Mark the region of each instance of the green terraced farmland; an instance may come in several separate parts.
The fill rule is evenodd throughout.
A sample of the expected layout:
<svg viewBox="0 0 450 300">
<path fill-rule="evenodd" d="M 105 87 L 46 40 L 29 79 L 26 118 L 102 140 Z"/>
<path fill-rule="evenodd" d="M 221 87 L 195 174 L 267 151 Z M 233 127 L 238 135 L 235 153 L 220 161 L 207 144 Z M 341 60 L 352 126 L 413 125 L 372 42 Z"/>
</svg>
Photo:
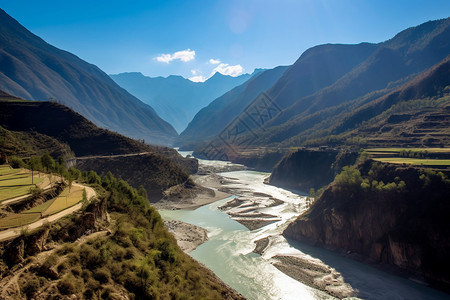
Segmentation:
<svg viewBox="0 0 450 300">
<path fill-rule="evenodd" d="M 51 215 L 61 211 L 74 205 L 80 202 L 82 199 L 83 192 L 84 188 L 76 186 L 71 188 L 70 193 L 68 188 L 65 189 L 58 197 L 54 199 L 53 203 L 43 212 L 43 215 Z"/>
<path fill-rule="evenodd" d="M 388 158 L 374 158 L 374 160 L 382 162 L 400 164 L 422 165 L 425 166 L 441 166 L 445 167 L 450 166 L 450 160 L 440 159 L 418 159 L 414 158 L 398 157 L 390 157 Z"/>
<path fill-rule="evenodd" d="M 30 224 L 40 219 L 41 214 L 39 213 L 19 213 L 21 214 L 16 214 L 10 215 L 0 219 L 0 229 L 10 228 L 17 227 Z"/>
<path fill-rule="evenodd" d="M 0 202 L 4 200 L 13 198 L 29 194 L 31 188 L 32 188 L 39 184 L 44 180 L 43 176 L 38 176 L 36 171 L 33 177 L 34 177 L 34 184 L 32 184 L 31 171 L 23 169 L 12 169 L 8 167 L 3 166 L 0 169 Z"/>
<path fill-rule="evenodd" d="M 450 148 L 371 148 L 365 150 L 369 153 L 371 152 L 378 153 L 382 152 L 393 153 L 399 153 L 402 151 L 411 151 L 415 152 L 426 151 L 429 153 L 450 153 Z"/>
<path fill-rule="evenodd" d="M 53 203 L 56 199 L 56 198 L 49 200 L 41 204 L 26 211 L 25 213 L 40 213 L 44 214 L 44 213 Z"/>
</svg>

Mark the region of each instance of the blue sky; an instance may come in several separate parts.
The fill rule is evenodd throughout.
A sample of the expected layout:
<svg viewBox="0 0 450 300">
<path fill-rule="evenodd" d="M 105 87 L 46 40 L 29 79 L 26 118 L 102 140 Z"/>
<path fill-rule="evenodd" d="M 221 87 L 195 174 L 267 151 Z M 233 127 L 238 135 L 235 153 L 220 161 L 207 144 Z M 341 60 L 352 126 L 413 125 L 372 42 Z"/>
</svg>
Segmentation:
<svg viewBox="0 0 450 300">
<path fill-rule="evenodd" d="M 233 75 L 251 72 L 256 68 L 272 68 L 276 66 L 292 64 L 307 48 L 324 43 L 345 43 L 380 42 L 390 38 L 401 30 L 431 20 L 450 17 L 450 0 L 407 1 L 403 0 L 276 0 L 163 1 L 135 0 L 131 1 L 103 0 L 52 1 L 48 0 L 0 0 L 0 7 L 34 33 L 55 46 L 73 53 L 85 60 L 98 66 L 109 74 L 137 71 L 149 76 L 166 76 L 174 74 L 195 80 L 205 80 L 215 71 Z"/>
</svg>

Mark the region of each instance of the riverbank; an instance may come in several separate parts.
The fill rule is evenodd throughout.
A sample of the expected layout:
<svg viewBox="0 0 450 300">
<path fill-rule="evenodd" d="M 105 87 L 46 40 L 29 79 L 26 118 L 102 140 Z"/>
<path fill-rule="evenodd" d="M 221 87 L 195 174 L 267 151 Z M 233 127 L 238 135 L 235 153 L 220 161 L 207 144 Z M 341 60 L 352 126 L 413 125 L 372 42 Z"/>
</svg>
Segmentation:
<svg viewBox="0 0 450 300">
<path fill-rule="evenodd" d="M 187 223 L 175 220 L 165 220 L 164 223 L 170 233 L 172 233 L 176 239 L 179 246 L 184 252 L 188 253 L 194 250 L 203 243 L 208 240 L 207 230 L 201 227 Z"/>
<path fill-rule="evenodd" d="M 168 210 L 176 210 L 180 209 L 187 210 L 194 210 L 200 207 L 231 196 L 230 194 L 220 190 L 222 183 L 223 177 L 220 176 L 213 173 L 208 173 L 208 175 L 194 175 L 190 177 L 195 185 L 188 188 L 182 185 L 175 186 L 167 190 L 163 199 L 153 205 L 159 210 L 161 209 Z"/>
</svg>

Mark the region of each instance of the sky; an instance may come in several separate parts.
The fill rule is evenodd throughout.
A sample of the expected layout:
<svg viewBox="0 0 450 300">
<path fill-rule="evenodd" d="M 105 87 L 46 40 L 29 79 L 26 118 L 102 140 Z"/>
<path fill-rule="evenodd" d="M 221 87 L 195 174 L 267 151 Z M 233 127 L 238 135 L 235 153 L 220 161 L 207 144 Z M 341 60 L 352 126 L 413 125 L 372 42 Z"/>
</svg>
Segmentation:
<svg viewBox="0 0 450 300">
<path fill-rule="evenodd" d="M 432 20 L 450 17 L 450 0 L 238 0 L 175 1 L 129 0 L 64 0 L 0 0 L 0 7 L 32 32 L 54 46 L 73 53 L 82 59 L 99 67 L 109 75 L 124 72 L 140 72 L 150 77 L 177 75 L 196 81 L 204 81 L 217 71 L 232 76 L 253 72 L 255 68 L 271 68 L 281 65 L 292 65 L 308 47 L 329 43 L 353 44 L 363 42 L 381 43 L 404 29 Z"/>
</svg>

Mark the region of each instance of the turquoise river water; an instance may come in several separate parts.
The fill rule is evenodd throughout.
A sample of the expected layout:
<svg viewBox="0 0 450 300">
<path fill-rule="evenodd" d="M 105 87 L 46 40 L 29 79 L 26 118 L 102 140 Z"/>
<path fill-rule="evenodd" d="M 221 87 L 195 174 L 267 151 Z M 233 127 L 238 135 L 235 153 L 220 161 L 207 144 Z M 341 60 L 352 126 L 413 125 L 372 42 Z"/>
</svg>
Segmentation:
<svg viewBox="0 0 450 300">
<path fill-rule="evenodd" d="M 358 297 L 364 299 L 450 299 L 448 295 L 427 287 L 410 280 L 392 275 L 375 268 L 341 256 L 335 253 L 323 249 L 292 241 L 288 241 L 280 234 L 293 219 L 306 209 L 305 197 L 293 193 L 287 190 L 264 184 L 262 180 L 270 174 L 251 171 L 237 171 L 219 174 L 223 176 L 234 178 L 235 183 L 231 185 L 236 195 L 199 208 L 193 211 L 185 210 L 159 210 L 164 219 L 178 220 L 200 226 L 208 230 L 208 240 L 189 254 L 205 265 L 217 274 L 222 280 L 249 299 L 332 299 L 329 295 L 301 283 L 284 274 L 272 265 L 270 258 L 275 255 L 300 255 L 308 257 L 312 260 L 317 259 L 334 268 L 342 274 L 347 282 L 358 292 Z M 257 192 L 269 194 L 285 202 L 281 205 L 264 209 L 263 212 L 280 216 L 281 220 L 256 230 L 251 231 L 217 208 L 234 197 L 244 195 L 247 199 L 252 192 Z M 255 246 L 254 241 L 271 235 L 273 240 L 262 256 L 252 252 Z"/>
</svg>

